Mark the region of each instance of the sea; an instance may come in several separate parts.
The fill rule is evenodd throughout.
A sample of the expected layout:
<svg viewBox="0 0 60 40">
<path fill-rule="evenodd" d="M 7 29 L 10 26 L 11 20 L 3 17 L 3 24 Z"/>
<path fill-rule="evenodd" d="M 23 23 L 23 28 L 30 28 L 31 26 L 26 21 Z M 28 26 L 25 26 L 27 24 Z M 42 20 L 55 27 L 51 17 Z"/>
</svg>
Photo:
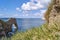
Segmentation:
<svg viewBox="0 0 60 40">
<path fill-rule="evenodd" d="M 18 26 L 18 31 L 25 31 L 35 27 L 39 27 L 46 22 L 44 21 L 46 20 L 44 20 L 40 18 L 16 18 L 16 19 Z M 0 19 L 4 21 L 8 21 L 9 18 L 0 18 Z"/>
</svg>

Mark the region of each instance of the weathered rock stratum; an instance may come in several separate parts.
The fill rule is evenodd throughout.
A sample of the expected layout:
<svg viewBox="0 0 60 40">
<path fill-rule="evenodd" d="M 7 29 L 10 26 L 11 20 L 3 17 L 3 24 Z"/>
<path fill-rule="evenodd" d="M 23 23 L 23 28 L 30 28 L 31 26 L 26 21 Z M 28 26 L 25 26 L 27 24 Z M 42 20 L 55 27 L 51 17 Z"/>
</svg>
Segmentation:
<svg viewBox="0 0 60 40">
<path fill-rule="evenodd" d="M 54 4 L 52 6 L 51 13 L 50 11 L 49 18 L 49 25 L 51 25 L 55 23 L 59 25 L 60 27 L 60 0 L 53 0 Z"/>
</svg>

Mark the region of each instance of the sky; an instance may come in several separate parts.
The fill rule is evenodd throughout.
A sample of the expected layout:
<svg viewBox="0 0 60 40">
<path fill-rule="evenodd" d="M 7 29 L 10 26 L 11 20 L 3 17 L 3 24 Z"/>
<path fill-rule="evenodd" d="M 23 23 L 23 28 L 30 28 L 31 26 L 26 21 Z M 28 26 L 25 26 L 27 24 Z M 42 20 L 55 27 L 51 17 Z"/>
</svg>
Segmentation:
<svg viewBox="0 0 60 40">
<path fill-rule="evenodd" d="M 44 13 L 46 12 L 48 4 L 50 3 L 50 0 L 0 0 L 0 18 L 12 18 L 10 17 L 17 18 L 44 18 Z"/>
</svg>

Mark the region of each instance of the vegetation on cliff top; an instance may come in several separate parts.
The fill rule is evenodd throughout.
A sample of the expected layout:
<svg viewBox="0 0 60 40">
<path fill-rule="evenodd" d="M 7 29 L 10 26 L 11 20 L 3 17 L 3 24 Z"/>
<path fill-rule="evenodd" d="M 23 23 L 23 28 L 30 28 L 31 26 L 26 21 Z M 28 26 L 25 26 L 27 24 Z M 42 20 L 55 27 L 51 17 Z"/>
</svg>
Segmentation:
<svg viewBox="0 0 60 40">
<path fill-rule="evenodd" d="M 60 29 L 57 29 L 60 27 L 58 26 L 55 24 L 54 24 L 50 27 L 48 27 L 48 24 L 45 24 L 37 28 L 34 28 L 30 30 L 28 30 L 25 32 L 18 33 L 13 36 L 11 40 L 60 40 Z"/>
</svg>

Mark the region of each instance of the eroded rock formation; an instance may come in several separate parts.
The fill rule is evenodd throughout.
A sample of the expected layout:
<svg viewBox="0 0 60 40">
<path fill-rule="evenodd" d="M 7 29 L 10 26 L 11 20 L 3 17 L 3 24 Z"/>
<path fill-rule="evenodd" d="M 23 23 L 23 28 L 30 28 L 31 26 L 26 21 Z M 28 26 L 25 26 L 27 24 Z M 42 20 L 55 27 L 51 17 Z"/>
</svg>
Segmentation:
<svg viewBox="0 0 60 40">
<path fill-rule="evenodd" d="M 58 23 L 59 25 L 60 21 L 60 0 L 56 0 L 54 1 L 55 3 L 53 6 L 49 16 L 49 25 L 54 23 Z"/>
<path fill-rule="evenodd" d="M 56 23 L 60 21 L 60 0 L 53 0 L 49 6 L 46 12 L 45 17 L 45 18 L 49 24 L 49 25 L 54 23 L 55 21 Z"/>
<path fill-rule="evenodd" d="M 5 22 L 2 20 L 0 20 L 0 37 L 2 35 L 6 36 L 4 35 L 9 36 L 7 34 L 10 32 L 12 32 L 12 25 L 13 23 L 16 27 L 16 30 L 14 31 L 17 31 L 18 27 L 17 23 L 15 18 L 11 18 L 6 22 Z"/>
</svg>

